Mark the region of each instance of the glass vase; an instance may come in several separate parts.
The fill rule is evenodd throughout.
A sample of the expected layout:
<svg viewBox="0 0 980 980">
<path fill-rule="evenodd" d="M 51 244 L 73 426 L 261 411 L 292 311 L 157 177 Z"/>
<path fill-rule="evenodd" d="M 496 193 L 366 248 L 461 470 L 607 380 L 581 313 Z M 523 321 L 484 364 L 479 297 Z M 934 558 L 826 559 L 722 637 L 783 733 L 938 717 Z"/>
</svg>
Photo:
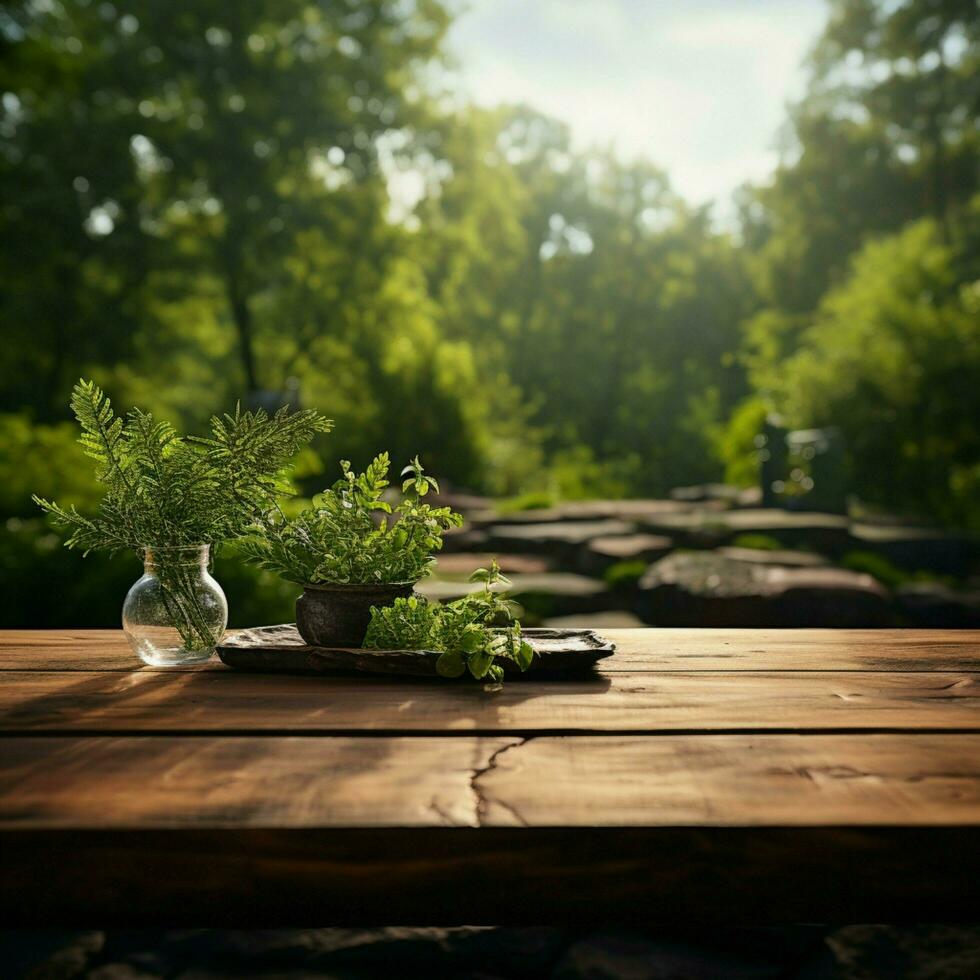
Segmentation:
<svg viewBox="0 0 980 980">
<path fill-rule="evenodd" d="M 123 608 L 123 629 L 132 648 L 143 662 L 155 666 L 175 666 L 203 662 L 211 657 L 227 626 L 228 610 L 226 598 L 219 584 L 209 573 L 210 545 L 145 548 L 143 576 L 129 589 Z"/>
</svg>

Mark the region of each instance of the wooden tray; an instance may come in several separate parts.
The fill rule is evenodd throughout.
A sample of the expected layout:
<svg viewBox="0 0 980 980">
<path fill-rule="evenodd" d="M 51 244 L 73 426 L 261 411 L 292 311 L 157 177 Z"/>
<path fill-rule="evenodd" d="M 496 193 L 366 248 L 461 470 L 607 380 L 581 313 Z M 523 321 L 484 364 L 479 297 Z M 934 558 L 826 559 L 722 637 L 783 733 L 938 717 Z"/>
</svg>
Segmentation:
<svg viewBox="0 0 980 980">
<path fill-rule="evenodd" d="M 217 648 L 220 659 L 230 668 L 257 672 L 320 673 L 371 673 L 437 677 L 435 665 L 440 653 L 426 650 L 385 650 L 313 647 L 305 644 L 293 623 L 242 630 L 228 634 Z M 525 675 L 513 663 L 502 661 L 508 676 L 571 676 L 590 671 L 598 661 L 613 654 L 616 647 L 590 630 L 531 628 L 522 633 L 538 654 Z"/>
</svg>

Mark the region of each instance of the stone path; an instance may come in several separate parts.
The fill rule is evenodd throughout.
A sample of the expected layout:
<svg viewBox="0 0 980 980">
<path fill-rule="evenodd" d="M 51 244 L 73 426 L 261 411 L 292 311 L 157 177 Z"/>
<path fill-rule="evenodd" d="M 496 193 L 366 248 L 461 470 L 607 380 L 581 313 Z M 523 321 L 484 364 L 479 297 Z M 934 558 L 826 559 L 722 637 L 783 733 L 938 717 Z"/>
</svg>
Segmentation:
<svg viewBox="0 0 980 980">
<path fill-rule="evenodd" d="M 604 615 L 617 625 L 628 620 L 663 626 L 807 626 L 852 627 L 905 626 L 962 628 L 980 625 L 980 539 L 943 530 L 881 521 L 852 522 L 842 515 L 796 512 L 745 505 L 753 498 L 727 487 L 686 488 L 671 499 L 572 502 L 545 509 L 501 514 L 489 499 L 470 499 L 465 528 L 449 536 L 434 578 L 421 587 L 426 594 L 443 600 L 463 594 L 462 580 L 496 554 L 505 573 L 513 575 L 515 597 L 524 602 L 524 623 L 534 625 L 557 618 Z"/>
<path fill-rule="evenodd" d="M 385 980 L 414 977 L 457 980 L 808 980 L 971 980 L 980 975 L 980 926 L 960 925 L 831 927 L 810 925 L 748 928 L 668 927 L 645 932 L 605 929 L 577 932 L 554 928 L 406 928 L 221 931 L 208 930 L 48 933 L 0 933 L 0 955 L 6 980 L 308 980 Z"/>
</svg>

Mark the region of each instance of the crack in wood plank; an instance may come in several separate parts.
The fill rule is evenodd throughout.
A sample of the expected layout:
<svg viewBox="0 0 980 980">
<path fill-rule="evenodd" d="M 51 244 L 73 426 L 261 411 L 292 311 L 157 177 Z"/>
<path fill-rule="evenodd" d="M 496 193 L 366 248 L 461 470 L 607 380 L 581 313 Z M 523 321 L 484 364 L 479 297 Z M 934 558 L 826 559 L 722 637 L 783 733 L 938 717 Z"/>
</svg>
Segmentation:
<svg viewBox="0 0 980 980">
<path fill-rule="evenodd" d="M 479 784 L 481 779 L 496 769 L 500 758 L 507 752 L 513 749 L 521 747 L 531 741 L 531 737 L 520 737 L 498 748 L 492 752 L 483 766 L 472 768 L 469 784 L 474 803 L 475 826 L 484 827 L 484 820 L 490 801 L 484 793 Z M 492 801 L 509 811 L 524 826 L 528 825 L 522 816 L 511 806 L 499 800 Z"/>
<path fill-rule="evenodd" d="M 451 814 L 442 806 L 437 798 L 433 797 L 429 803 L 428 808 L 438 816 L 448 826 L 460 826 L 459 822 L 453 818 Z"/>
</svg>

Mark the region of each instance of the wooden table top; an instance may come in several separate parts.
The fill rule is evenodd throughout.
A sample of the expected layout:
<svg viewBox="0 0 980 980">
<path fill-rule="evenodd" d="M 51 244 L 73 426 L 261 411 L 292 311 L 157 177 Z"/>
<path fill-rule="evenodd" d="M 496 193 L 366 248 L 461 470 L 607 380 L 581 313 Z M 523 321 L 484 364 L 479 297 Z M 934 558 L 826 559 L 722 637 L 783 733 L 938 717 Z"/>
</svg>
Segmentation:
<svg viewBox="0 0 980 980">
<path fill-rule="evenodd" d="M 975 919 L 980 908 L 980 631 L 682 630 L 605 630 L 618 649 L 591 677 L 572 681 L 515 679 L 495 694 L 467 681 L 239 674 L 215 662 L 177 670 L 139 666 L 119 631 L 10 631 L 0 636 L 0 909 L 9 925 L 263 925 L 517 923 L 647 920 L 684 916 L 729 921 L 878 921 Z"/>
</svg>

